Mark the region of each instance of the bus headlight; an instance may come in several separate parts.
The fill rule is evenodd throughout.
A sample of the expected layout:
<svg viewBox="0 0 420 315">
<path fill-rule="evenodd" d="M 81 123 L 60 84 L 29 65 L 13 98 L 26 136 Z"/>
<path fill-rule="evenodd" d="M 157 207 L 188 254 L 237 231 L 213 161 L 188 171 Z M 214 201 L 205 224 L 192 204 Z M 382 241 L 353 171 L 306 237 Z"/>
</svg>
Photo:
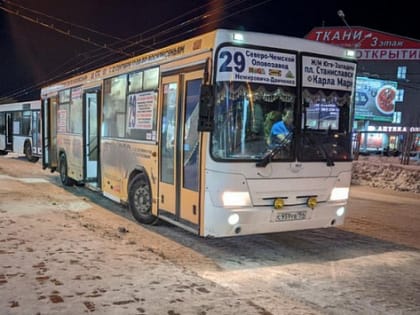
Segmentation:
<svg viewBox="0 0 420 315">
<path fill-rule="evenodd" d="M 349 195 L 349 188 L 347 187 L 334 187 L 331 193 L 330 200 L 333 201 L 343 200 L 347 200 Z"/>
<path fill-rule="evenodd" d="M 230 192 L 228 191 L 223 193 L 223 198 L 222 196 L 223 204 L 226 207 L 236 207 L 247 206 L 251 205 L 251 202 L 250 197 L 248 192 Z"/>
</svg>

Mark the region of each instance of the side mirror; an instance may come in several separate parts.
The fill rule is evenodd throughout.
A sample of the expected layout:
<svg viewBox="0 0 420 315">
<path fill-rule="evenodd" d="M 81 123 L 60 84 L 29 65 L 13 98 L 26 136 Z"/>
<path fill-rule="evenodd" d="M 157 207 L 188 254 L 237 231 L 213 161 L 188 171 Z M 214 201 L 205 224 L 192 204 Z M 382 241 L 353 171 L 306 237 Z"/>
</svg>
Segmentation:
<svg viewBox="0 0 420 315">
<path fill-rule="evenodd" d="M 214 104 L 213 85 L 202 85 L 201 88 L 200 98 L 199 111 L 198 131 L 212 131 L 214 127 Z"/>
</svg>

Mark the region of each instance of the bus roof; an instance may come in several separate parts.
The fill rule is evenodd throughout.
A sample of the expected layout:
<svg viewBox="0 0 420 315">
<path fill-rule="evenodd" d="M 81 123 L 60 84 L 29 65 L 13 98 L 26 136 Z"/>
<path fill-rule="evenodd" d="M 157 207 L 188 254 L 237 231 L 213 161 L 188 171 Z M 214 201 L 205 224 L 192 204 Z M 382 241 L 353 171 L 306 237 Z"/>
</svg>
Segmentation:
<svg viewBox="0 0 420 315">
<path fill-rule="evenodd" d="M 41 98 L 44 98 L 66 88 L 82 85 L 98 86 L 101 80 L 121 74 L 158 65 L 193 54 L 213 49 L 222 43 L 241 43 L 245 45 L 250 44 L 256 46 L 261 46 L 279 49 L 285 49 L 299 51 L 304 51 L 312 53 L 333 56 L 339 58 L 347 58 L 346 53 L 349 49 L 333 45 L 301 38 L 272 34 L 244 31 L 239 31 L 224 29 L 216 29 L 216 30 L 200 35 L 173 44 L 108 65 L 98 68 L 42 88 L 41 91 Z"/>
<path fill-rule="evenodd" d="M 32 101 L 18 102 L 14 103 L 0 104 L 0 112 L 9 111 L 31 110 L 37 110 L 41 108 L 41 104 L 40 100 L 34 100 Z"/>
</svg>

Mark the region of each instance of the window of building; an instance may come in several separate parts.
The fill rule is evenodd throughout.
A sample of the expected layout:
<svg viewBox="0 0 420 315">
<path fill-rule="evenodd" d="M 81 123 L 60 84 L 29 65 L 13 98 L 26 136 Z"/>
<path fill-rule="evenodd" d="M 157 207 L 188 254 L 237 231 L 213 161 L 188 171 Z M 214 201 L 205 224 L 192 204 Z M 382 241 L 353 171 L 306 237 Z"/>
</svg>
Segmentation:
<svg viewBox="0 0 420 315">
<path fill-rule="evenodd" d="M 404 89 L 398 89 L 396 94 L 395 101 L 398 102 L 403 102 L 404 98 Z"/>
<path fill-rule="evenodd" d="M 400 112 L 395 111 L 393 114 L 393 119 L 392 123 L 396 124 L 400 124 L 401 123 L 401 119 L 402 113 Z"/>
<path fill-rule="evenodd" d="M 397 79 L 406 79 L 407 69 L 407 67 L 405 66 L 399 66 L 397 69 Z"/>
</svg>

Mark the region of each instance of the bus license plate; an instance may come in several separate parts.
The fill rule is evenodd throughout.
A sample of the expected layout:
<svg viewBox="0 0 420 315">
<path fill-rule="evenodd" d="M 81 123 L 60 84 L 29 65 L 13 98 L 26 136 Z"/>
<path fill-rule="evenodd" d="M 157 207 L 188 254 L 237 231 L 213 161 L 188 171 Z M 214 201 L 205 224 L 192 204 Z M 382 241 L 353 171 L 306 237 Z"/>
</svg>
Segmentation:
<svg viewBox="0 0 420 315">
<path fill-rule="evenodd" d="M 276 216 L 276 221 L 289 221 L 302 220 L 306 219 L 306 211 L 297 211 L 295 212 L 290 212 L 278 213 Z"/>
</svg>

